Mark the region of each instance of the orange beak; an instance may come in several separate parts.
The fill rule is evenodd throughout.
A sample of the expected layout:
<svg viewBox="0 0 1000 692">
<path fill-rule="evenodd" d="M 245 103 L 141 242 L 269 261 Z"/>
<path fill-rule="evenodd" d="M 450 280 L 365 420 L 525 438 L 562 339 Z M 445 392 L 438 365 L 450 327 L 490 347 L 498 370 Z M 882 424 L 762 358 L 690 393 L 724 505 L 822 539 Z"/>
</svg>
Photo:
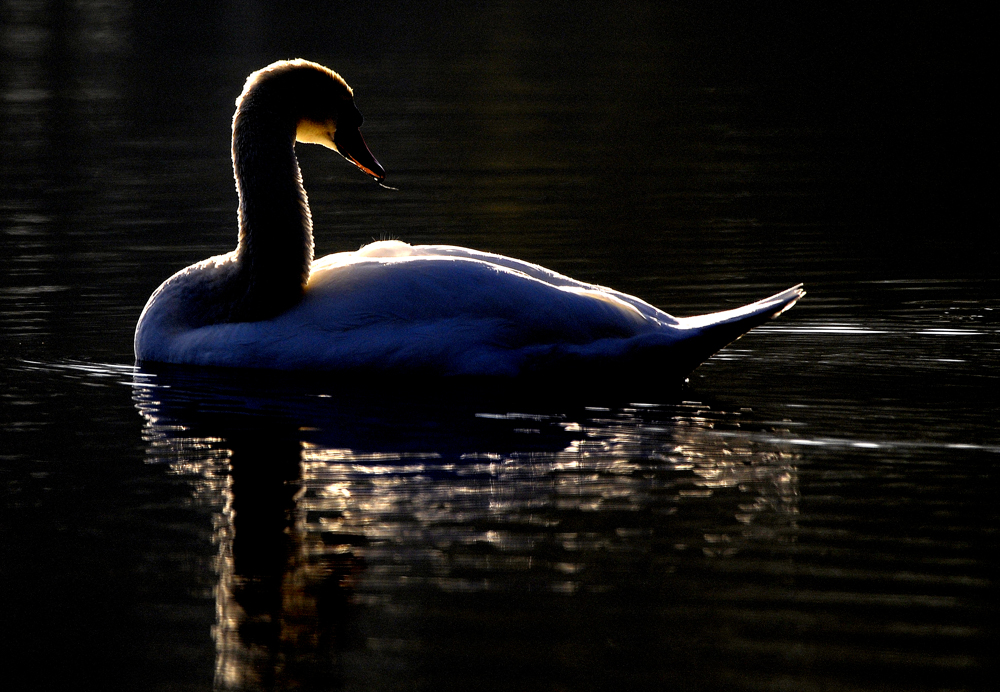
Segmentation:
<svg viewBox="0 0 1000 692">
<path fill-rule="evenodd" d="M 339 128 L 334 133 L 334 143 L 339 153 L 365 173 L 379 181 L 385 179 L 385 171 L 370 151 L 365 142 L 359 128 L 348 127 L 343 129 Z"/>
</svg>

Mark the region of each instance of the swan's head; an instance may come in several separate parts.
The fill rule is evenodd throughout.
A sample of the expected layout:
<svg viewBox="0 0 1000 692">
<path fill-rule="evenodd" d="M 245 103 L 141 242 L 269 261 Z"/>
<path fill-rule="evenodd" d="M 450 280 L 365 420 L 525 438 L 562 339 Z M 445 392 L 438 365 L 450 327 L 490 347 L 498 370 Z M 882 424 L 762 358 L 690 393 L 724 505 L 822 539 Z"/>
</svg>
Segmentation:
<svg viewBox="0 0 1000 692">
<path fill-rule="evenodd" d="M 295 126 L 295 141 L 319 144 L 336 151 L 362 171 L 379 181 L 385 178 L 385 171 L 369 150 L 360 131 L 363 118 L 354 102 L 353 91 L 339 75 L 326 67 L 309 61 L 299 59 L 290 61 L 278 61 L 250 75 L 238 100 L 234 128 L 243 110 L 264 107 L 271 113 Z"/>
</svg>

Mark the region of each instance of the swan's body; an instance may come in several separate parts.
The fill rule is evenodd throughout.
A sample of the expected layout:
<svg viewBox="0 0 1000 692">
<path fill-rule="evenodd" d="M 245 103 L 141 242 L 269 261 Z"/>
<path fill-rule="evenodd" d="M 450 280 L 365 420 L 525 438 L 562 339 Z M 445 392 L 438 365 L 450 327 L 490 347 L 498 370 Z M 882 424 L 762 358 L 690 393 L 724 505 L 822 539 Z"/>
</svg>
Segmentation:
<svg viewBox="0 0 1000 692">
<path fill-rule="evenodd" d="M 577 281 L 527 262 L 451 246 L 411 246 L 398 241 L 376 242 L 357 251 L 334 254 L 313 262 L 311 220 L 294 153 L 294 140 L 320 143 L 336 150 L 379 181 L 385 173 L 368 150 L 358 130 L 361 120 L 348 87 L 337 75 L 313 63 L 298 61 L 273 65 L 249 77 L 234 118 L 233 159 L 240 199 L 240 239 L 236 251 L 189 266 L 163 283 L 147 303 L 136 330 L 135 353 L 138 360 L 181 364 L 336 372 L 360 371 L 444 375 L 501 376 L 611 373 L 680 376 L 743 333 L 790 307 L 804 293 L 798 286 L 752 305 L 713 315 L 679 319 L 627 294 Z"/>
</svg>

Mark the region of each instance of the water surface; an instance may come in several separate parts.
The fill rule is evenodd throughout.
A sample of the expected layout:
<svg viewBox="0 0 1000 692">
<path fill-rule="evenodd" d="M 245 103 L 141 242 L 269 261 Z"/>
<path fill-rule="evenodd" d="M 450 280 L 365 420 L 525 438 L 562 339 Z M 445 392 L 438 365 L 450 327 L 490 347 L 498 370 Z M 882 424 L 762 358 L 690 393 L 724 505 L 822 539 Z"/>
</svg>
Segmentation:
<svg viewBox="0 0 1000 692">
<path fill-rule="evenodd" d="M 173 3 L 171 11 L 107 3 L 48 9 L 11 1 L 3 21 L 0 355 L 0 559 L 11 665 L 48 684 L 116 689 L 489 689 L 866 690 L 983 689 L 995 638 L 1000 291 L 994 250 L 968 233 L 968 190 L 948 193 L 947 138 L 927 134 L 949 116 L 930 108 L 941 71 L 914 71 L 903 50 L 931 20 L 917 13 L 908 30 L 877 17 L 693 9 L 677 3 L 630 3 L 622 13 L 596 5 L 511 3 L 506 10 L 436 4 L 425 10 L 236 11 Z M 510 254 L 629 292 L 679 316 L 732 307 L 804 281 L 810 294 L 794 309 L 721 352 L 678 386 L 635 397 L 588 390 L 585 376 L 575 391 L 356 382 L 133 368 L 131 331 L 148 294 L 174 270 L 235 245 L 235 198 L 227 149 L 231 111 L 246 74 L 277 58 L 298 55 L 331 65 L 355 88 L 369 144 L 399 191 L 380 190 L 320 147 L 299 147 L 321 254 L 354 248 L 374 238 L 457 244 Z"/>
</svg>

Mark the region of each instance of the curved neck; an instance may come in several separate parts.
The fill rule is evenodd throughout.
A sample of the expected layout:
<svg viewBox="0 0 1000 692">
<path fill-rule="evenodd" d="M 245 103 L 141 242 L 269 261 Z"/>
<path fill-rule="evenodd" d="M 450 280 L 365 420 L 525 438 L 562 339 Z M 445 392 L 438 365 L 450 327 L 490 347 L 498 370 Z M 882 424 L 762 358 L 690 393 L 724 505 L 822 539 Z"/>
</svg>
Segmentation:
<svg viewBox="0 0 1000 692">
<path fill-rule="evenodd" d="M 313 242 L 311 216 L 294 149 L 296 124 L 276 117 L 266 109 L 245 103 L 234 118 L 232 152 L 234 170 L 239 198 L 239 238 L 236 253 L 237 272 L 235 277 L 237 297 L 231 321 L 254 321 L 273 317 L 292 307 L 301 299 L 308 276 L 313 255 Z"/>
</svg>

